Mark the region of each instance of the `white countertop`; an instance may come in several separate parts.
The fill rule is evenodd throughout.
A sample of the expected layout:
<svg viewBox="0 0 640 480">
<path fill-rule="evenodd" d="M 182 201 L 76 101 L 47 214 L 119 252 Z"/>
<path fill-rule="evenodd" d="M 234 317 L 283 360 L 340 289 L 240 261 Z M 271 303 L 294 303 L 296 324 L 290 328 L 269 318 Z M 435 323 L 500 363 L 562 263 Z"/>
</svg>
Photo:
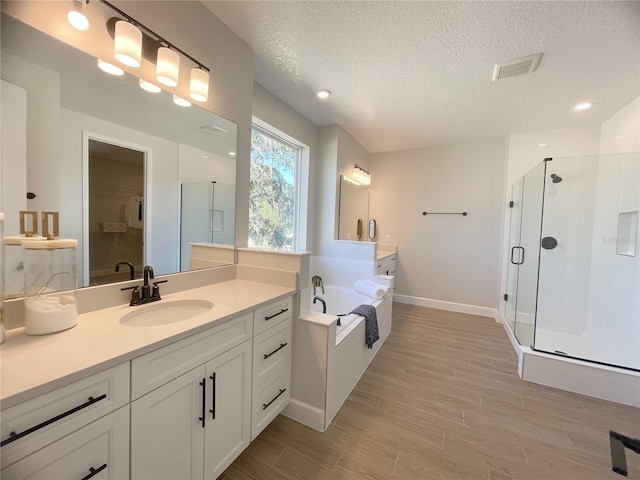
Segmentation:
<svg viewBox="0 0 640 480">
<path fill-rule="evenodd" d="M 0 346 L 0 398 L 2 410 L 36 396 L 134 358 L 180 339 L 200 332 L 215 325 L 252 310 L 270 301 L 295 293 L 294 289 L 237 279 L 176 293 L 163 295 L 161 301 L 153 304 L 157 305 L 164 301 L 190 299 L 201 299 L 213 302 L 213 308 L 206 313 L 187 320 L 165 325 L 146 327 L 123 326 L 119 321 L 124 314 L 145 306 L 131 307 L 126 304 L 78 315 L 78 325 L 66 331 L 42 336 L 26 336 L 23 328 L 7 331 L 5 343 Z"/>
<path fill-rule="evenodd" d="M 386 251 L 382 250 L 384 251 L 377 251 L 377 258 L 376 258 L 378 261 L 396 254 L 396 252 L 394 251 Z"/>
</svg>

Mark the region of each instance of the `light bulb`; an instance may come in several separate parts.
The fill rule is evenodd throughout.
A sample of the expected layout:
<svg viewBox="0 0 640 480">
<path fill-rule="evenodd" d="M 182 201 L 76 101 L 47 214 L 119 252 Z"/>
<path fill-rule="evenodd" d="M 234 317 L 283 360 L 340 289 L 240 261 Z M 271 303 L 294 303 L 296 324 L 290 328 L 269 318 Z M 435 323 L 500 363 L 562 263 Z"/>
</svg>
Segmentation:
<svg viewBox="0 0 640 480">
<path fill-rule="evenodd" d="M 69 22 L 72 26 L 78 30 L 84 31 L 88 29 L 89 25 L 89 22 L 87 18 L 84 14 L 84 9 L 86 5 L 86 0 L 73 0 L 73 4 L 72 9 L 68 12 L 67 17 Z"/>
<path fill-rule="evenodd" d="M 190 79 L 190 96 L 194 101 L 204 102 L 208 99 L 209 77 L 208 72 L 198 67 L 196 67 L 191 70 Z"/>
<path fill-rule="evenodd" d="M 180 59 L 178 53 L 167 47 L 160 47 L 157 52 L 156 75 L 158 82 L 170 87 L 174 87 L 178 85 L 179 71 L 179 65 Z"/>
<path fill-rule="evenodd" d="M 144 90 L 151 93 L 157 93 L 161 92 L 161 88 L 158 86 L 152 83 L 146 81 L 142 79 L 139 79 L 139 86 Z"/>
<path fill-rule="evenodd" d="M 177 105 L 181 106 L 182 107 L 187 107 L 191 106 L 191 102 L 175 95 L 173 95 L 173 102 Z"/>
<path fill-rule="evenodd" d="M 105 72 L 112 75 L 120 76 L 124 74 L 124 71 L 120 68 L 112 64 L 99 59 L 98 60 L 98 67 Z"/>
<path fill-rule="evenodd" d="M 317 92 L 317 96 L 322 99 L 324 99 L 328 98 L 331 94 L 332 93 L 330 90 L 324 89 Z"/>
<path fill-rule="evenodd" d="M 142 39 L 142 33 L 134 24 L 121 20 L 116 22 L 115 26 L 114 49 L 114 55 L 117 60 L 125 65 L 135 68 L 140 67 L 141 61 Z"/>
</svg>

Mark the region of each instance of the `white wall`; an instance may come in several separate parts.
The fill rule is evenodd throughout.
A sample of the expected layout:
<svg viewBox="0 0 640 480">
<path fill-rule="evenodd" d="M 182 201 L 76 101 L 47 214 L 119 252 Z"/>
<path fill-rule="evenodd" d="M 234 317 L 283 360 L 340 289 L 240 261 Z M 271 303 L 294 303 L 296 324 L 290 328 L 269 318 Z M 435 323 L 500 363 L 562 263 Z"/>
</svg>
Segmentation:
<svg viewBox="0 0 640 480">
<path fill-rule="evenodd" d="M 432 300 L 492 309 L 497 307 L 499 276 L 500 241 L 506 145 L 504 141 L 490 142 L 406 151 L 372 154 L 371 159 L 371 187 L 370 216 L 377 219 L 380 238 L 398 245 L 395 290 L 397 295 L 415 303 L 427 303 Z M 454 215 L 423 216 L 422 211 L 435 212 L 468 212 L 468 216 Z"/>
</svg>

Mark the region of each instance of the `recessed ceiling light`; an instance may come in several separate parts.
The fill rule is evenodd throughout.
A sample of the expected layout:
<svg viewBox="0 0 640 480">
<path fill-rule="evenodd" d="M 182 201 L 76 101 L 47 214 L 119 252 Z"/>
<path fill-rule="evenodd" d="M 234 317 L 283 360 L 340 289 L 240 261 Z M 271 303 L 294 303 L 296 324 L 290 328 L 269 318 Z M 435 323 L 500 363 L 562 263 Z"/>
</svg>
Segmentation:
<svg viewBox="0 0 640 480">
<path fill-rule="evenodd" d="M 182 107 L 187 107 L 191 106 L 191 102 L 188 101 L 182 98 L 175 95 L 173 95 L 173 102 L 177 105 L 178 105 Z"/>
<path fill-rule="evenodd" d="M 324 99 L 328 98 L 331 94 L 332 93 L 330 90 L 324 89 L 317 92 L 317 96 L 322 99 Z"/>
<path fill-rule="evenodd" d="M 232 156 L 236 156 L 236 153 L 232 151 L 233 152 L 229 152 L 229 155 Z"/>
<path fill-rule="evenodd" d="M 139 86 L 144 90 L 151 93 L 157 93 L 161 92 L 161 88 L 158 86 L 152 83 L 146 81 L 142 79 L 139 79 Z"/>
<path fill-rule="evenodd" d="M 110 63 L 103 61 L 99 59 L 98 62 L 98 67 L 105 72 L 112 75 L 120 76 L 124 74 L 124 71 L 120 68 Z"/>
<path fill-rule="evenodd" d="M 548 145 L 545 143 L 541 143 L 537 145 L 540 147 L 543 147 Z"/>
<path fill-rule="evenodd" d="M 624 137 L 621 135 L 617 135 L 616 137 L 615 135 L 615 139 L 620 139 Z"/>
<path fill-rule="evenodd" d="M 592 107 L 593 104 L 589 102 L 583 102 L 576 105 L 575 104 L 574 110 L 579 111 L 586 110 Z"/>
</svg>

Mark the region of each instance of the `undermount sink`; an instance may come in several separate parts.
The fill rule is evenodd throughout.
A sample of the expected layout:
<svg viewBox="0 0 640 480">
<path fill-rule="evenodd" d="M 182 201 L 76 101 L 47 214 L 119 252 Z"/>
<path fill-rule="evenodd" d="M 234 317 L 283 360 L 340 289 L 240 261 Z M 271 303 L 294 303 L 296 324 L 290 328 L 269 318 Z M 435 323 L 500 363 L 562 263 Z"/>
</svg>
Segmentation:
<svg viewBox="0 0 640 480">
<path fill-rule="evenodd" d="M 120 322 L 124 326 L 142 327 L 157 326 L 170 324 L 184 321 L 203 314 L 212 309 L 214 303 L 204 300 L 187 300 L 161 301 L 139 308 L 121 317 Z"/>
</svg>

